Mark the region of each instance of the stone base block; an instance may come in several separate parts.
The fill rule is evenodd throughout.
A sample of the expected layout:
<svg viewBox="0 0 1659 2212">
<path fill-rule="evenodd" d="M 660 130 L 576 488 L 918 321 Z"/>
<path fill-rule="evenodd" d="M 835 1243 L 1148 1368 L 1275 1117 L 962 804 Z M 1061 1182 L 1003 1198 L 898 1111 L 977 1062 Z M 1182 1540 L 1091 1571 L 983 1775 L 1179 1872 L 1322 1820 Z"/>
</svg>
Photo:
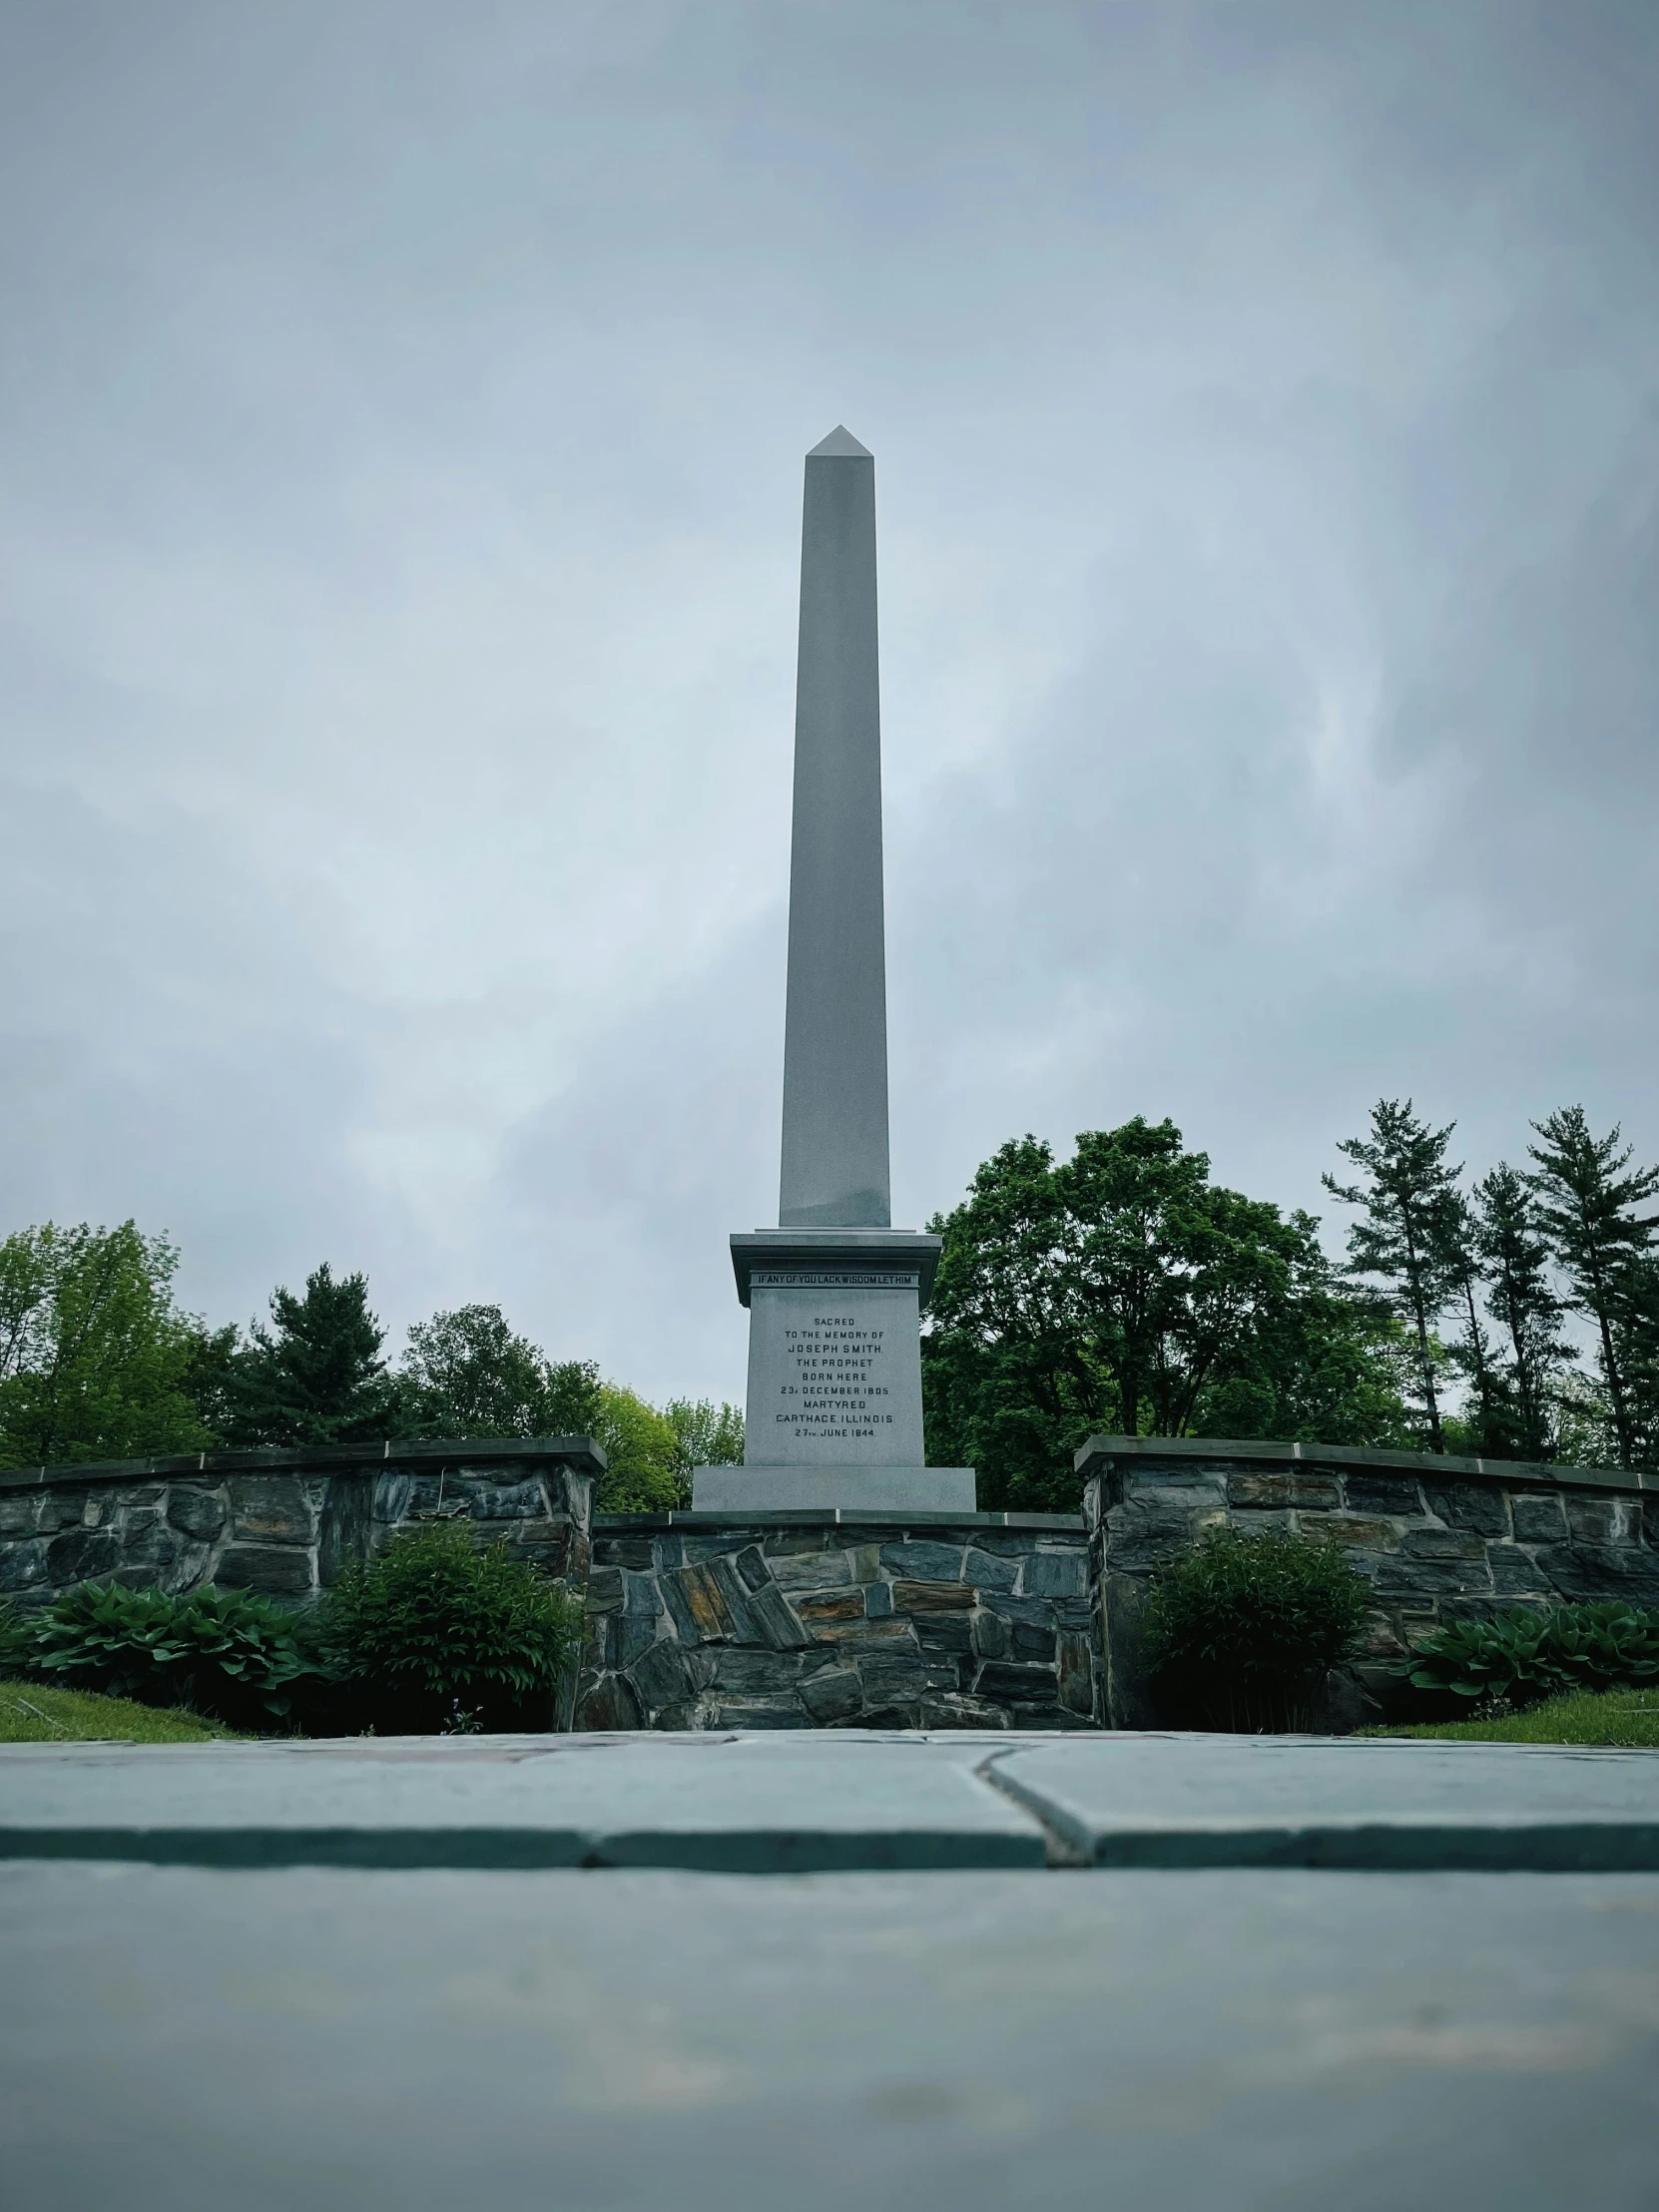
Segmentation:
<svg viewBox="0 0 1659 2212">
<path fill-rule="evenodd" d="M 698 1511 L 848 1509 L 887 1512 L 973 1512 L 976 1508 L 976 1476 L 973 1468 L 841 1464 L 817 1466 L 734 1465 L 695 1468 L 693 1508 Z"/>
</svg>

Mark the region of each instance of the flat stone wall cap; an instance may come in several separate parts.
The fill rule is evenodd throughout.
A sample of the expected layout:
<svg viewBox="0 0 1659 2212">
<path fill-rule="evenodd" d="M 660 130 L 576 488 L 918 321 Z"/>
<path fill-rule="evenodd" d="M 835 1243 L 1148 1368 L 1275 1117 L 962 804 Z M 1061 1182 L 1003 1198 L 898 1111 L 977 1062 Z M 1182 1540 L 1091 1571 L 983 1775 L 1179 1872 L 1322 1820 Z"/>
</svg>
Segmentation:
<svg viewBox="0 0 1659 2212">
<path fill-rule="evenodd" d="M 1319 1867 L 1356 1869 L 1577 1872 L 1659 1871 L 1659 1752 L 1426 1741 L 1148 1734 L 1066 1738 L 1036 1747 L 1026 1741 L 993 1762 L 993 1779 L 1039 1817 L 1081 1864 L 1122 1867 Z"/>
<path fill-rule="evenodd" d="M 232 1474 L 255 1471 L 325 1472 L 387 1464 L 434 1467 L 484 1461 L 561 1462 L 585 1472 L 602 1473 L 608 1464 L 602 1445 L 592 1436 L 568 1435 L 541 1438 L 387 1439 L 313 1447 L 265 1446 L 119 1461 L 50 1464 L 0 1472 L 0 1490 L 130 1482 L 145 1479 L 219 1481 Z"/>
<path fill-rule="evenodd" d="M 1113 1460 L 1137 1458 L 1262 1461 L 1307 1467 L 1403 1470 L 1445 1479 L 1570 1487 L 1579 1486 L 1636 1491 L 1659 1484 L 1659 1474 L 1611 1467 L 1586 1467 L 1284 1440 L 1104 1435 L 1090 1436 L 1074 1455 L 1074 1469 L 1085 1478 Z"/>
<path fill-rule="evenodd" d="M 1087 1526 L 1080 1514 L 1027 1514 L 1008 1512 L 888 1512 L 857 1509 L 762 1509 L 719 1511 L 677 1508 L 667 1512 L 596 1514 L 592 1523 L 595 1534 L 645 1533 L 673 1528 L 710 1530 L 810 1526 L 910 1527 L 982 1529 L 987 1527 L 1084 1535 Z"/>
</svg>

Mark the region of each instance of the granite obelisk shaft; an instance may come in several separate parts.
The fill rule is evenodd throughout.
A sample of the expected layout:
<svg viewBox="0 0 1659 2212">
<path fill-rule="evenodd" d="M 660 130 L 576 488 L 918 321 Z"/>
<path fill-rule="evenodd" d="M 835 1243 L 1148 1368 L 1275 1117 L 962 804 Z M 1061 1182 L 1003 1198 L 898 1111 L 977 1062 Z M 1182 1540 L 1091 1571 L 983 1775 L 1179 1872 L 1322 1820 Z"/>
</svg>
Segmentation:
<svg viewBox="0 0 1659 2212">
<path fill-rule="evenodd" d="M 718 1512 L 832 1509 L 894 1514 L 973 1511 L 974 1470 L 925 1465 L 918 1318 L 940 1258 L 941 1238 L 890 1227 L 873 457 L 840 426 L 806 457 L 791 884 L 780 1227 L 731 1237 L 738 1294 L 752 1315 L 744 1465 L 697 1468 L 693 1509 Z"/>
<path fill-rule="evenodd" d="M 890 1219 L 873 456 L 839 427 L 807 455 L 803 527 L 780 1214 L 781 1227 L 887 1227 Z"/>
</svg>

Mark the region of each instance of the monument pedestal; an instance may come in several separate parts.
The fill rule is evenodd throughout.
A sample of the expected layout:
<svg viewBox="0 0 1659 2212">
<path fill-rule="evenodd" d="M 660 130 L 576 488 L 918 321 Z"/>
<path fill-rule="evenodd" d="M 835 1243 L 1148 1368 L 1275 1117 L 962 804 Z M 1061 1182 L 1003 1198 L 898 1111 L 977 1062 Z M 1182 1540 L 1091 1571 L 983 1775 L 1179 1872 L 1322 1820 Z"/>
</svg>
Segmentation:
<svg viewBox="0 0 1659 2212">
<path fill-rule="evenodd" d="M 745 1465 L 694 1471 L 694 1510 L 845 1508 L 881 1511 L 974 1511 L 974 1470 L 924 1465 L 919 1350 L 919 1310 L 937 1267 L 942 1242 L 937 1236 L 886 1229 L 784 1229 L 733 1235 L 732 1253 L 740 1300 L 752 1311 Z"/>
<path fill-rule="evenodd" d="M 975 1469 L 845 1463 L 811 1466 L 740 1465 L 699 1467 L 693 1473 L 693 1510 L 725 1512 L 814 1510 L 838 1510 L 883 1513 L 973 1513 L 976 1509 Z"/>
</svg>

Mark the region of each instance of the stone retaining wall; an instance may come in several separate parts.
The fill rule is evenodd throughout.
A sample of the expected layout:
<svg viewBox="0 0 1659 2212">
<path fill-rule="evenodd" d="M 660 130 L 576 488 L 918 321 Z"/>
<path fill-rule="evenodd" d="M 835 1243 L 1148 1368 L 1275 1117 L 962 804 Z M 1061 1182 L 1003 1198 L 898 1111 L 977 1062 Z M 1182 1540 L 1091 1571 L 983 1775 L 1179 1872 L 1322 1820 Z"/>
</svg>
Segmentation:
<svg viewBox="0 0 1659 2212">
<path fill-rule="evenodd" d="M 1339 1544 L 1371 1585 L 1374 1607 L 1354 1689 L 1328 1715 L 1338 1727 L 1402 1709 L 1407 1695 L 1386 1665 L 1442 1622 L 1564 1600 L 1620 1597 L 1659 1610 L 1659 1475 L 1280 1443 L 1094 1437 L 1078 1456 L 1084 1515 L 878 1515 L 843 1512 L 592 1516 L 603 1454 L 590 1438 L 344 1446 L 326 1451 L 254 1451 L 0 1473 L 0 1597 L 28 1607 L 92 1578 L 182 1591 L 213 1583 L 306 1604 L 401 1525 L 434 1515 L 464 1517 L 588 1599 L 577 1727 L 1148 1727 L 1161 1719 L 1137 1664 L 1137 1621 L 1152 1570 L 1216 1524 Z"/>
<path fill-rule="evenodd" d="M 587 1641 L 575 1725 L 592 1729 L 844 1726 L 1086 1728 L 1095 1713 L 1088 1537 L 1080 1517 L 1042 1515 L 917 1515 L 901 1521 L 865 1512 L 602 1515 L 595 1522 Z"/>
<path fill-rule="evenodd" d="M 1212 1527 L 1226 1524 L 1242 1532 L 1271 1530 L 1339 1545 L 1371 1586 L 1374 1602 L 1354 1697 L 1329 1716 L 1337 1726 L 1400 1713 L 1410 1696 L 1385 1665 L 1443 1622 L 1571 1601 L 1624 1597 L 1640 1607 L 1659 1608 L 1659 1475 L 1288 1443 L 1100 1436 L 1077 1454 L 1091 1547 L 1091 1586 L 1104 1669 L 1101 1720 L 1117 1727 L 1155 1726 L 1158 1716 L 1137 1661 L 1137 1620 L 1151 1571 Z"/>
<path fill-rule="evenodd" d="M 0 1473 L 0 1595 L 19 1605 L 42 1604 L 81 1581 L 111 1580 L 181 1592 L 211 1583 L 301 1603 L 313 1601 L 348 1561 L 365 1557 L 398 1525 L 434 1514 L 471 1518 L 481 1537 L 505 1537 L 512 1549 L 579 1590 L 586 1583 L 593 1483 L 605 1457 L 590 1437 L 499 1440 L 231 1452 Z"/>
</svg>

